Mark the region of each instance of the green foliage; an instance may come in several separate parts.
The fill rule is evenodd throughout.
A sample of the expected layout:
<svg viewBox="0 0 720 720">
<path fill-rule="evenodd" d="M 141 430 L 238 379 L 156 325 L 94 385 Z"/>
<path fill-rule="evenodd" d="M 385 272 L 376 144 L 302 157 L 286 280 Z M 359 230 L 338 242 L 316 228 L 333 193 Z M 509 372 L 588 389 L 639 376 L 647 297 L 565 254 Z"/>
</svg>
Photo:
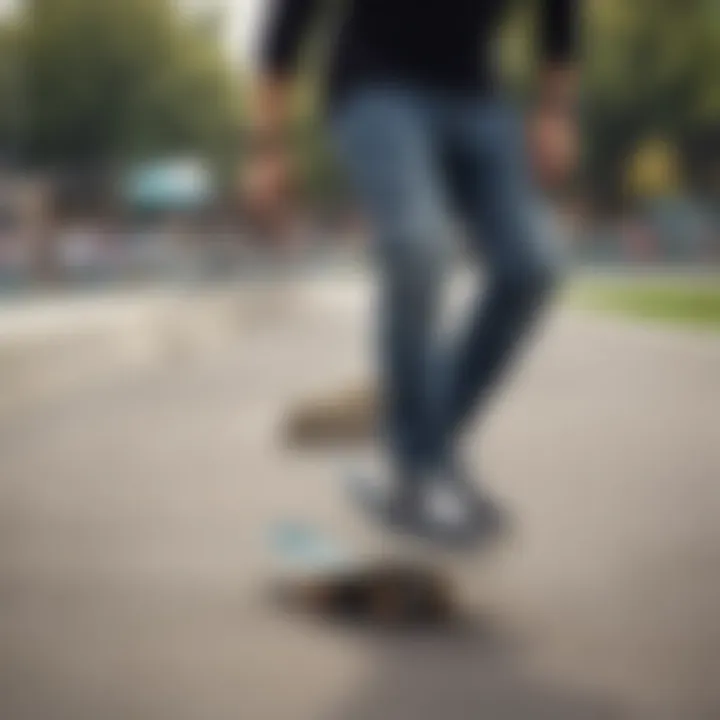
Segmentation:
<svg viewBox="0 0 720 720">
<path fill-rule="evenodd" d="M 720 65 L 720 12 L 718 3 L 706 0 L 595 0 L 587 5 L 584 72 L 587 109 L 585 120 L 588 140 L 588 172 L 596 191 L 611 199 L 623 185 L 620 179 L 624 170 L 623 163 L 649 136 L 664 136 L 683 150 L 701 136 L 706 138 L 710 129 L 720 127 L 720 83 L 717 70 Z M 690 176 L 702 174 L 703 165 L 719 161 L 708 152 L 693 158 L 692 167 L 686 168 Z"/>
<path fill-rule="evenodd" d="M 37 164 L 88 164 L 101 166 L 133 157 L 192 151 L 217 153 L 232 141 L 238 117 L 237 97 L 230 72 L 216 42 L 200 24 L 182 16 L 173 0 L 31 0 L 22 34 L 26 87 L 26 147 L 29 159 Z"/>
<path fill-rule="evenodd" d="M 0 157 L 12 157 L 15 153 L 19 142 L 20 126 L 20 73 L 17 25 L 7 21 L 0 24 Z"/>
<path fill-rule="evenodd" d="M 177 0 L 25 0 L 24 22 L 0 24 L 0 153 L 22 142 L 27 159 L 38 165 L 106 165 L 133 158 L 192 151 L 234 162 L 240 115 L 238 78 L 234 78 L 207 23 L 196 22 L 179 13 Z M 586 0 L 583 48 L 587 178 L 593 195 L 614 203 L 620 200 L 628 161 L 652 137 L 664 137 L 685 161 L 680 173 L 692 182 L 717 172 L 720 129 L 720 3 L 714 0 Z M 318 194 L 340 190 L 322 140 L 325 133 L 312 109 L 317 103 L 317 74 L 312 72 L 303 80 L 300 94 L 303 165 Z M 529 84 L 533 67 L 533 8 L 538 2 L 519 2 L 500 44 L 507 75 L 522 89 Z M 324 25 L 309 49 L 310 64 L 330 34 Z"/>
<path fill-rule="evenodd" d="M 702 325 L 720 328 L 720 288 L 715 277 L 686 280 L 673 279 L 648 281 L 637 280 L 591 281 L 576 289 L 570 299 L 580 307 L 643 319 L 695 325 Z"/>
</svg>

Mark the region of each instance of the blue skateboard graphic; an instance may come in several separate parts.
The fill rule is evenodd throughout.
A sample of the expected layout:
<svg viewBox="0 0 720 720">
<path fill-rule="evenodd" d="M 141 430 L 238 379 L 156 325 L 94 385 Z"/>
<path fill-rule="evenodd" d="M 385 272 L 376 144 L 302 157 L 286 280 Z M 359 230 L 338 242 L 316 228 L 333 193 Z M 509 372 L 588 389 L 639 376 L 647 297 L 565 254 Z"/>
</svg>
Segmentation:
<svg viewBox="0 0 720 720">
<path fill-rule="evenodd" d="M 308 524 L 295 521 L 283 521 L 273 528 L 270 535 L 270 550 L 285 570 L 313 574 L 322 574 L 348 570 L 358 562 L 349 550 L 326 534 Z"/>
</svg>

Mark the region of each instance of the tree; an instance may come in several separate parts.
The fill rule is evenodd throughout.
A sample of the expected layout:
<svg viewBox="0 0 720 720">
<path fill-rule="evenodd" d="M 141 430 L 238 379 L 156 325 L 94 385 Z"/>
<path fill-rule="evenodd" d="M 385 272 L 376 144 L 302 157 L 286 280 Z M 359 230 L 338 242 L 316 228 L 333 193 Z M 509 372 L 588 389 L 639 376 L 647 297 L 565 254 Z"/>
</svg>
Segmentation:
<svg viewBox="0 0 720 720">
<path fill-rule="evenodd" d="M 209 35 L 206 28 L 180 13 L 173 0 L 29 0 L 26 22 L 21 33 L 26 96 L 24 125 L 26 159 L 34 165 L 46 166 L 103 168 L 132 158 L 189 151 L 223 155 L 233 141 L 238 117 L 237 96 L 233 77 L 217 43 Z"/>
<path fill-rule="evenodd" d="M 16 154 L 21 130 L 20 105 L 21 94 L 20 89 L 20 71 L 18 47 L 18 26 L 14 20 L 6 19 L 0 23 L 0 166 L 7 162 L 12 162 Z"/>
<path fill-rule="evenodd" d="M 700 180 L 712 162 L 718 163 L 717 155 L 710 151 L 710 144 L 719 142 L 717 129 L 720 125 L 720 84 L 717 80 L 717 69 L 720 65 L 720 10 L 717 3 L 706 0 L 594 0 L 588 7 L 585 53 L 586 114 L 585 119 L 588 141 L 588 173 L 598 195 L 616 201 L 626 159 L 651 137 L 661 136 L 668 139 L 680 150 L 688 166 L 684 169 L 690 180 Z M 691 152 L 698 145 L 704 146 L 704 152 Z"/>
</svg>

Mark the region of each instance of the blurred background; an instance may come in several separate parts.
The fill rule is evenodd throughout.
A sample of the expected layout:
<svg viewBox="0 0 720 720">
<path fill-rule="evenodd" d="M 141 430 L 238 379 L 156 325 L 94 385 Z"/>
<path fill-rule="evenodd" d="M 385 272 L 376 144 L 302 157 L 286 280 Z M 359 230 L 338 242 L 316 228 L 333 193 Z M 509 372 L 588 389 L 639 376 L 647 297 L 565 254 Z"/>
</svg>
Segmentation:
<svg viewBox="0 0 720 720">
<path fill-rule="evenodd" d="M 212 256 L 238 255 L 254 243 L 238 192 L 244 148 L 242 127 L 255 44 L 266 8 L 260 0 L 139 0 L 97 3 L 90 0 L 4 0 L 1 11 L 0 144 L 0 233 L 0 285 L 6 293 L 41 282 L 76 283 L 130 279 L 169 271 L 180 248 L 204 259 L 200 271 L 237 269 Z M 587 2 L 584 50 L 584 101 L 585 155 L 582 175 L 562 200 L 579 227 L 578 255 L 591 264 L 709 265 L 720 259 L 718 224 L 720 95 L 717 73 L 720 33 L 717 2 L 696 0 L 686 3 L 639 1 L 628 6 L 627 2 Z M 299 94 L 296 133 L 303 180 L 296 241 L 304 251 L 336 252 L 351 243 L 359 224 L 349 193 L 323 141 L 322 114 L 317 112 L 317 66 L 329 33 L 322 26 L 310 55 L 305 86 Z M 499 50 L 509 82 L 522 94 L 532 69 L 532 12 L 519 3 Z"/>
<path fill-rule="evenodd" d="M 265 600 L 261 589 L 270 569 L 263 537 L 279 516 L 304 517 L 364 547 L 390 551 L 340 503 L 336 485 L 343 452 L 292 453 L 282 432 L 308 408 L 331 433 L 344 426 L 367 436 L 372 397 L 367 346 L 370 286 L 364 265 L 365 229 L 349 188 L 325 141 L 318 85 L 332 12 L 308 49 L 293 132 L 302 180 L 282 233 L 253 217 L 241 192 L 251 151 L 244 131 L 259 31 L 270 4 L 264 0 L 0 0 L 0 716 L 8 720 L 273 720 L 465 720 L 482 717 L 491 720 L 715 720 L 720 717 L 720 530 L 720 2 L 712 0 L 587 0 L 584 15 L 582 172 L 556 203 L 573 230 L 576 270 L 538 352 L 505 394 L 482 440 L 468 450 L 499 495 L 516 511 L 522 532 L 498 562 L 446 559 L 473 619 L 465 632 L 436 636 L 349 632 L 281 617 Z M 497 48 L 509 84 L 522 100 L 532 77 L 533 3 L 518 3 Z"/>
</svg>

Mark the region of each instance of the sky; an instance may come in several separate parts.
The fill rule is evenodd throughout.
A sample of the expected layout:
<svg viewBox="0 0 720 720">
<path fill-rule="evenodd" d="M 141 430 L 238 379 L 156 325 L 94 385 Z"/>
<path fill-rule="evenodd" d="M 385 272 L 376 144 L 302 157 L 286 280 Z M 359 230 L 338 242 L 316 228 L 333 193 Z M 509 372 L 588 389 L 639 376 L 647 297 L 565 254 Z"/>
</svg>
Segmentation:
<svg viewBox="0 0 720 720">
<path fill-rule="evenodd" d="M 224 28 L 224 40 L 228 53 L 232 60 L 243 65 L 252 65 L 262 20 L 274 0 L 174 0 L 181 6 L 202 11 L 214 5 L 224 10 L 227 21 Z M 9 1 L 0 0 L 0 4 Z"/>
<path fill-rule="evenodd" d="M 223 26 L 223 40 L 228 53 L 232 60 L 243 65 L 251 65 L 252 63 L 262 20 L 267 10 L 275 0 L 173 0 L 180 9 L 201 12 L 216 7 L 222 11 L 226 21 Z M 5 2 L 23 0 L 0 0 L 0 6 Z"/>
<path fill-rule="evenodd" d="M 244 63 L 251 63 L 263 12 L 267 10 L 268 0 L 230 0 L 232 21 L 231 42 L 236 45 L 239 60 Z"/>
<path fill-rule="evenodd" d="M 265 13 L 273 0 L 216 0 L 218 4 L 227 8 L 228 16 L 228 21 L 225 40 L 230 54 L 233 60 L 243 65 L 252 65 L 256 45 L 261 23 Z M 204 4 L 208 0 L 198 0 Z"/>
<path fill-rule="evenodd" d="M 19 4 L 18 0 L 0 0 L 0 17 L 11 10 Z M 256 0 L 234 0 L 241 3 L 245 1 L 249 3 L 256 3 Z"/>
</svg>

